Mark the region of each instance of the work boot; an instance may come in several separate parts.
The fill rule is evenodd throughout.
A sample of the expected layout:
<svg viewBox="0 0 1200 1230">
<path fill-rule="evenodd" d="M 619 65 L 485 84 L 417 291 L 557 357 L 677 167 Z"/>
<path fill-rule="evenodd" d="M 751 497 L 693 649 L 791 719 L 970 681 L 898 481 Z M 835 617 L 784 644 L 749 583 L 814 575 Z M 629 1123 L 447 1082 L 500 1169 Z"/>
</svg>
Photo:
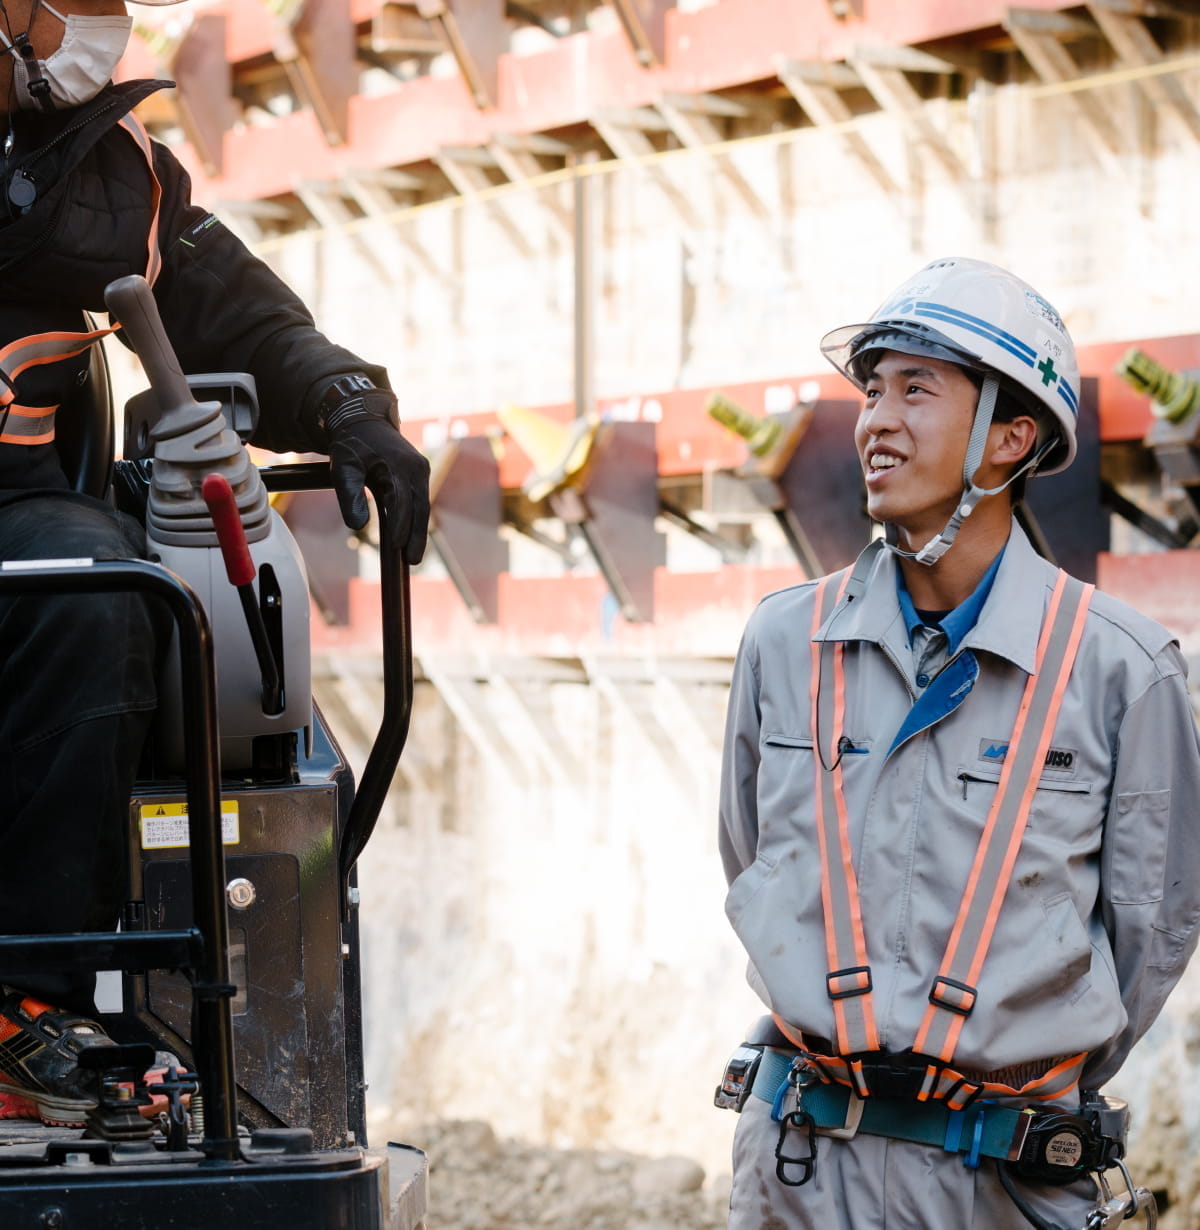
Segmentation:
<svg viewBox="0 0 1200 1230">
<path fill-rule="evenodd" d="M 116 1045 L 98 1024 L 90 1020 L 50 1006 L 9 987 L 0 988 L 0 1119 L 39 1120 L 53 1126 L 83 1126 L 88 1112 L 98 1104 L 100 1072 L 79 1067 L 79 1055 L 91 1047 L 112 1047 Z"/>
</svg>

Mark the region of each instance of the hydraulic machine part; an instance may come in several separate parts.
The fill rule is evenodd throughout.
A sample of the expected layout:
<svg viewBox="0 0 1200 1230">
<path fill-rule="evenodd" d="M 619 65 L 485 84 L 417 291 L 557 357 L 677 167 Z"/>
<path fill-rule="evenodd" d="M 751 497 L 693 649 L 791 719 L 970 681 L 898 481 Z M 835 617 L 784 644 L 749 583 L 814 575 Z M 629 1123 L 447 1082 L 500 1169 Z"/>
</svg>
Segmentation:
<svg viewBox="0 0 1200 1230">
<path fill-rule="evenodd" d="M 499 533 L 504 513 L 498 461 L 491 441 L 485 436 L 448 440 L 431 459 L 430 493 L 431 501 L 430 539 L 473 619 L 480 623 L 497 623 L 499 618 L 499 575 L 508 569 L 508 547 Z"/>
<path fill-rule="evenodd" d="M 780 445 L 784 430 L 784 421 L 778 416 L 755 416 L 719 392 L 710 395 L 706 410 L 709 416 L 745 440 L 748 451 L 758 459 L 781 453 Z M 803 404 L 799 403 L 788 415 L 794 438 L 786 452 L 789 457 L 810 417 L 797 413 Z"/>
<path fill-rule="evenodd" d="M 529 458 L 533 469 L 522 487 L 530 502 L 545 502 L 554 516 L 577 531 L 628 622 L 646 622 L 654 620 L 654 570 L 665 563 L 665 536 L 655 528 L 659 511 L 656 431 L 654 423 L 613 422 L 585 415 L 565 424 L 519 406 L 506 405 L 497 412 L 502 426 Z"/>
<path fill-rule="evenodd" d="M 713 392 L 706 407 L 709 416 L 746 441 L 746 461 L 732 473 L 737 485 L 750 493 L 756 506 L 773 514 L 797 560 L 808 576 L 818 576 L 853 561 L 871 538 L 871 524 L 866 515 L 862 478 L 850 438 L 856 405 L 845 401 L 797 402 L 784 413 L 753 414 L 721 392 Z M 737 506 L 738 496 L 714 475 L 709 510 L 718 517 Z"/>
<path fill-rule="evenodd" d="M 1119 361 L 1115 370 L 1137 391 L 1150 397 L 1152 401 L 1152 410 L 1156 417 L 1178 424 L 1189 418 L 1200 404 L 1200 384 L 1195 377 L 1183 372 L 1173 372 L 1134 346 Z"/>
<path fill-rule="evenodd" d="M 146 279 L 134 275 L 114 281 L 106 290 L 106 304 L 125 329 L 146 370 L 160 412 L 149 434 L 153 457 L 147 513 L 147 538 L 157 560 L 187 581 L 198 594 L 212 622 L 218 651 L 218 705 L 221 716 L 221 761 L 225 770 L 254 770 L 285 778 L 293 772 L 297 731 L 309 742 L 312 726 L 308 590 L 303 560 L 288 528 L 269 505 L 266 489 L 238 434 L 230 428 L 218 402 L 197 403 L 163 332 Z M 228 486 L 235 516 L 244 529 L 257 582 L 240 593 L 226 582 L 217 532 L 201 487 L 211 474 L 220 474 Z M 160 688 L 160 723 L 155 746 L 163 768 L 179 770 L 184 764 L 184 748 L 178 720 L 178 668 L 169 666 Z M 259 615 L 248 623 L 246 615 L 254 607 Z M 268 689 L 267 673 L 278 677 Z"/>
<path fill-rule="evenodd" d="M 1155 419 L 1144 438 L 1145 446 L 1151 450 L 1167 478 L 1182 488 L 1196 511 L 1200 513 L 1200 377 L 1200 371 L 1173 372 L 1134 347 L 1118 363 L 1116 370 L 1135 390 L 1150 397 Z"/>
</svg>

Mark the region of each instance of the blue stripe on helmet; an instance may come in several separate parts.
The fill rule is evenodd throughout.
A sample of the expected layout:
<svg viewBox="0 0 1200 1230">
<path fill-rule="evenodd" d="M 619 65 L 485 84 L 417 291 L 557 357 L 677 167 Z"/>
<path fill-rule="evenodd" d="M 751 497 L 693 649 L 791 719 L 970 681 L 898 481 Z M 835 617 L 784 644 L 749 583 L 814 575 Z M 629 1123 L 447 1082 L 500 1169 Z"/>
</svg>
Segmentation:
<svg viewBox="0 0 1200 1230">
<path fill-rule="evenodd" d="M 980 333 L 986 337 L 990 336 L 1010 342 L 1020 351 L 1029 355 L 1030 359 L 1036 359 L 1038 352 L 1028 343 L 991 322 L 957 308 L 951 308 L 944 304 L 917 304 L 922 308 L 933 308 L 944 314 L 944 319 L 954 319 L 960 321 L 965 328 L 970 328 L 971 332 Z"/>
<path fill-rule="evenodd" d="M 918 302 L 915 306 L 915 314 L 946 321 L 983 337 L 1007 350 L 1028 365 L 1033 366 L 1036 360 L 1036 351 L 1017 337 L 982 319 L 941 304 L 929 302 Z"/>
<path fill-rule="evenodd" d="M 1035 366 L 1035 359 L 1023 344 L 1007 335 L 998 335 L 975 327 L 960 319 L 931 311 L 919 311 L 918 314 L 945 321 L 969 332 L 974 332 L 998 347 L 1007 351 L 1027 366 L 1031 368 Z"/>
<path fill-rule="evenodd" d="M 914 315 L 944 321 L 980 336 L 1007 351 L 1031 368 L 1036 366 L 1037 353 L 1034 349 L 1017 337 L 987 321 L 946 305 L 925 301 L 917 301 L 911 308 Z M 1056 384 L 1057 391 L 1066 404 L 1073 417 L 1078 418 L 1078 398 L 1075 391 L 1060 377 Z"/>
</svg>

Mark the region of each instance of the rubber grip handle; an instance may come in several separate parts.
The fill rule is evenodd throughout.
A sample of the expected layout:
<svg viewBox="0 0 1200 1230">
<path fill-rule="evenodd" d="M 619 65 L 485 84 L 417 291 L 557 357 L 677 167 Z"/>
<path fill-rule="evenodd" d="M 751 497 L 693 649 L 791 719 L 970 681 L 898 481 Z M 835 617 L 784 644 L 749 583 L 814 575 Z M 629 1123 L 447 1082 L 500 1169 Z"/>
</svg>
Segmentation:
<svg viewBox="0 0 1200 1230">
<path fill-rule="evenodd" d="M 201 489 L 203 498 L 211 514 L 229 580 L 236 588 L 249 584 L 255 579 L 256 568 L 250 553 L 244 529 L 230 485 L 224 476 L 213 472 L 204 478 Z"/>
<path fill-rule="evenodd" d="M 149 283 L 140 275 L 128 275 L 107 284 L 104 294 L 106 306 L 120 322 L 147 375 L 163 413 L 181 407 L 195 405 L 195 399 L 167 337 Z"/>
</svg>

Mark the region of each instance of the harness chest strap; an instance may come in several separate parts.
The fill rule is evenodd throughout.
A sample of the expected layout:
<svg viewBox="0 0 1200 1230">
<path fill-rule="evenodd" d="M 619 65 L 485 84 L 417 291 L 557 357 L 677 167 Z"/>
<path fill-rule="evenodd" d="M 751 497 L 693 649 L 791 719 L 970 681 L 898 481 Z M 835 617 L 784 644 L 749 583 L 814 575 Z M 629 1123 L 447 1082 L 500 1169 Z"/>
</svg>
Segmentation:
<svg viewBox="0 0 1200 1230">
<path fill-rule="evenodd" d="M 916 1097 L 964 1104 L 979 1093 L 1018 1093 L 1007 1085 L 970 1080 L 949 1068 L 963 1025 L 978 1001 L 977 986 L 1025 828 L 1043 763 L 1082 636 L 1093 588 L 1059 571 L 1039 638 L 1034 672 L 1027 681 L 998 787 L 982 834 L 950 939 L 929 993 L 929 1002 L 913 1050 L 932 1059 Z M 844 720 L 845 675 L 841 641 L 815 640 L 837 604 L 847 579 L 841 574 L 818 582 L 813 619 L 813 668 L 810 689 L 814 729 L 817 828 L 821 853 L 822 889 L 828 962 L 827 989 L 834 1005 L 837 1056 L 818 1058 L 823 1077 L 852 1085 L 862 1096 L 869 1093 L 859 1056 L 879 1049 L 857 883 L 854 871 L 838 747 Z M 1066 1092 L 1077 1081 L 1085 1055 L 1069 1056 L 1020 1090 L 1023 1096 L 1050 1100 Z M 832 676 L 832 694 L 820 685 L 824 674 Z M 830 671 L 821 671 L 823 654 L 832 658 Z M 829 731 L 829 747 L 823 747 L 820 731 Z"/>
<path fill-rule="evenodd" d="M 119 323 L 107 328 L 84 332 L 47 332 L 16 339 L 0 349 L 0 444 L 34 445 L 48 443 L 54 439 L 56 406 L 32 407 L 16 403 L 16 382 L 21 373 L 31 367 L 56 362 L 79 355 L 95 342 L 121 328 Z M 118 123 L 133 139 L 146 160 L 151 180 L 152 214 L 147 243 L 147 262 L 144 275 L 152 286 L 161 271 L 162 262 L 158 242 L 159 218 L 162 190 L 154 170 L 152 144 L 144 127 L 134 115 L 128 114 Z"/>
</svg>

